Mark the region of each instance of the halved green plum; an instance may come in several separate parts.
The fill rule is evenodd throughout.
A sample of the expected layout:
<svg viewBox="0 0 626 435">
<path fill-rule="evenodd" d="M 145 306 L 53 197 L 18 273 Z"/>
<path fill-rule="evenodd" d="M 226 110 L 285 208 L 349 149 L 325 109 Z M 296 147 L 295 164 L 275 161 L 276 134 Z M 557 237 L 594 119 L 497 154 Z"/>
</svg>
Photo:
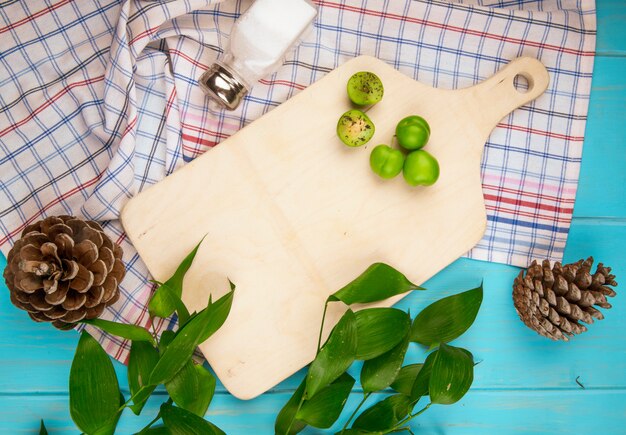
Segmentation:
<svg viewBox="0 0 626 435">
<path fill-rule="evenodd" d="M 339 119 L 336 130 L 338 136 L 345 145 L 352 147 L 358 147 L 363 145 L 371 139 L 375 131 L 375 126 L 369 117 L 363 112 L 357 109 L 353 109 L 344 113 Z"/>
<path fill-rule="evenodd" d="M 356 73 L 349 78 L 347 85 L 347 92 L 350 99 L 354 104 L 361 106 L 373 105 L 382 100 L 384 93 L 384 88 L 381 80 L 376 74 L 366 71 L 362 71 Z"/>
</svg>

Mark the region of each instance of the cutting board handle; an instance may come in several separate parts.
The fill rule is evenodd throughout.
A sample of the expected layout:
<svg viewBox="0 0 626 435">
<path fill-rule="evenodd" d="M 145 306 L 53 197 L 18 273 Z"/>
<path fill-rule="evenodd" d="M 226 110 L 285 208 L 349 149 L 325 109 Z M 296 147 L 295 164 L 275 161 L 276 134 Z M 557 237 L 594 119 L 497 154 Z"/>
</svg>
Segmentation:
<svg viewBox="0 0 626 435">
<path fill-rule="evenodd" d="M 539 60 L 529 57 L 519 57 L 512 61 L 487 80 L 477 85 L 467 89 L 473 93 L 479 104 L 481 117 L 490 128 L 515 109 L 539 97 L 548 87 L 550 78 L 547 69 Z M 528 89 L 516 88 L 515 81 L 518 76 L 528 84 Z"/>
</svg>

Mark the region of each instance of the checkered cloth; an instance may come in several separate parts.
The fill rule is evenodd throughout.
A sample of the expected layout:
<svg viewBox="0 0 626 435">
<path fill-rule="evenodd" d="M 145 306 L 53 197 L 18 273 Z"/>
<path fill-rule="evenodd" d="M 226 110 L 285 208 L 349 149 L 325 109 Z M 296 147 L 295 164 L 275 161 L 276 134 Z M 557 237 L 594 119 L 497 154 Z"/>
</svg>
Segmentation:
<svg viewBox="0 0 626 435">
<path fill-rule="evenodd" d="M 524 266 L 533 258 L 561 259 L 571 219 L 579 171 L 595 48 L 595 12 L 592 0 L 466 0 L 457 2 L 394 0 L 316 0 L 320 12 L 313 30 L 277 72 L 258 83 L 236 112 L 209 113 L 207 100 L 197 85 L 198 76 L 214 61 L 224 46 L 235 19 L 251 2 L 186 0 L 144 1 L 7 0 L 0 7 L 0 245 L 5 256 L 25 225 L 49 215 L 69 214 L 103 222 L 106 232 L 123 247 L 128 273 L 121 286 L 122 298 L 104 314 L 106 318 L 147 325 L 146 303 L 152 291 L 148 271 L 125 236 L 117 217 L 127 199 L 179 168 L 356 55 L 365 54 L 376 56 L 404 73 L 428 85 L 443 88 L 464 88 L 487 78 L 513 58 L 523 55 L 539 58 L 549 70 L 551 82 L 545 95 L 502 120 L 488 140 L 482 164 L 484 194 L 489 223 L 484 238 L 468 255 L 473 258 Z M 123 361 L 127 355 L 127 343 L 97 334 L 110 354 Z M 169 328 L 175 320 L 169 319 L 155 328 Z"/>
</svg>

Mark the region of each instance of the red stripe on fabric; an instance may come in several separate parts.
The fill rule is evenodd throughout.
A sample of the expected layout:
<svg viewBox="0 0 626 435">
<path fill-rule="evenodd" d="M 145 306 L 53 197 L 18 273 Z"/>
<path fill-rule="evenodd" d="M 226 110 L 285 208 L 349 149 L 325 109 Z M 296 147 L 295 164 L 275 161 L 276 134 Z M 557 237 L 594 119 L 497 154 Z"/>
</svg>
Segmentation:
<svg viewBox="0 0 626 435">
<path fill-rule="evenodd" d="M 182 139 L 193 143 L 196 146 L 190 146 L 184 143 L 183 144 L 183 149 L 196 155 L 199 155 L 206 151 L 206 147 L 212 148 L 220 142 L 209 140 L 199 136 L 186 133 L 185 131 L 190 131 L 194 133 L 200 133 L 201 136 L 213 136 L 223 140 L 231 136 L 227 134 L 207 129 L 202 127 L 181 122 L 181 126 L 183 127 L 183 132 L 181 135 Z M 202 148 L 198 147 L 199 144 Z"/>
<path fill-rule="evenodd" d="M 120 362 L 125 365 L 128 365 L 129 357 L 130 356 L 130 352 L 127 353 L 126 358 L 125 357 L 123 361 L 121 358 L 122 354 L 126 351 L 125 345 L 123 344 L 129 340 L 124 340 L 121 345 L 113 344 L 117 347 L 117 351 L 113 357 L 116 360 Z"/>
<path fill-rule="evenodd" d="M 529 218 L 533 220 L 540 220 L 545 223 L 569 224 L 572 218 L 569 214 L 564 217 L 549 215 L 538 213 L 525 212 L 517 210 L 504 207 L 486 204 L 485 206 L 486 210 L 493 212 L 502 213 L 507 213 L 513 216 L 518 217 L 525 217 Z"/>
<path fill-rule="evenodd" d="M 585 137 L 579 136 L 573 136 L 555 133 L 550 132 L 526 127 L 509 124 L 504 123 L 500 123 L 496 126 L 513 130 L 545 136 L 552 138 L 556 138 L 570 141 L 575 142 L 583 142 Z"/>
<path fill-rule="evenodd" d="M 133 38 L 129 43 L 129 45 L 133 45 L 136 41 L 141 39 L 146 36 L 148 36 L 155 32 L 160 26 L 155 26 L 155 27 L 148 29 L 145 30 Z"/>
<path fill-rule="evenodd" d="M 318 5 L 379 17 L 425 25 L 445 30 L 451 30 L 457 32 L 516 44 L 552 50 L 565 53 L 591 57 L 595 55 L 595 51 L 586 51 L 566 48 L 555 45 L 526 40 L 517 38 L 507 37 L 502 35 L 489 33 L 482 31 L 473 30 L 447 24 L 444 24 L 422 19 L 394 14 L 353 6 L 349 6 L 322 0 L 314 0 Z"/>
<path fill-rule="evenodd" d="M 121 246 L 122 242 L 127 238 L 127 236 L 125 232 L 124 232 L 120 234 L 120 235 L 117 239 L 115 243 Z"/>
<path fill-rule="evenodd" d="M 152 321 L 150 317 L 148 317 L 147 322 L 144 322 L 145 317 L 148 313 L 147 306 L 147 302 L 139 311 L 139 315 L 133 324 L 137 326 L 143 327 L 149 331 L 152 324 Z M 117 345 L 117 350 L 113 356 L 117 360 L 121 362 L 126 365 L 128 364 L 129 353 L 122 361 L 122 356 L 126 350 L 126 343 L 129 343 L 129 340 L 123 340 L 121 344 Z M 154 288 L 154 285 L 149 286 Z M 122 319 L 126 320 L 123 316 Z M 151 294 L 153 292 L 148 292 Z"/>
<path fill-rule="evenodd" d="M 496 195 L 484 194 L 484 198 L 488 200 L 496 201 L 498 203 L 504 203 L 514 205 L 520 207 L 526 207 L 531 208 L 537 210 L 552 211 L 558 213 L 569 214 L 573 213 L 573 207 L 561 207 L 545 204 L 522 200 L 523 199 L 508 198 L 501 195 Z"/>
<path fill-rule="evenodd" d="M 209 65 L 205 64 L 194 59 L 182 52 L 176 49 L 169 49 L 168 51 L 177 55 L 194 65 L 204 69 L 208 69 Z"/>
<path fill-rule="evenodd" d="M 218 144 L 217 143 L 217 142 L 193 136 L 183 133 L 182 136 L 183 139 L 194 143 L 198 145 L 213 147 Z M 199 150 L 195 148 L 191 148 L 190 150 L 195 151 L 199 151 Z"/>
<path fill-rule="evenodd" d="M 137 122 L 137 115 L 135 115 L 135 117 L 133 119 L 127 126 L 124 130 L 122 134 L 121 139 L 123 139 L 128 132 L 132 130 L 135 126 Z"/>
<path fill-rule="evenodd" d="M 218 138 L 223 139 L 230 137 L 230 134 L 219 132 L 214 130 L 210 130 L 196 125 L 186 124 L 188 123 L 181 122 L 181 124 L 185 130 L 190 130 L 197 133 L 201 133 L 204 135 L 209 135 L 214 136 Z"/>
<path fill-rule="evenodd" d="M 33 216 L 20 226 L 14 230 L 5 237 L 0 240 L 0 245 L 2 245 L 15 235 L 21 231 L 28 225 L 34 221 L 46 211 L 55 205 L 65 200 L 71 196 L 97 183 L 103 175 L 105 171 L 103 171 L 95 177 L 82 184 L 79 185 L 63 194 L 47 204 L 41 209 Z"/>
<path fill-rule="evenodd" d="M 72 89 L 76 87 L 88 85 L 104 80 L 104 75 L 78 82 L 72 83 L 65 87 L 42 105 L 37 108 L 25 118 L 9 126 L 0 132 L 0 138 L 6 134 L 23 125 L 32 119 L 42 111 L 51 105 L 62 96 L 68 92 Z"/>
<path fill-rule="evenodd" d="M 535 198 L 543 200 L 547 200 L 556 202 L 574 204 L 576 198 L 563 198 L 555 196 L 544 194 L 540 194 L 526 191 L 518 189 L 506 188 L 488 184 L 483 184 L 483 189 L 512 194 L 515 195 L 521 195 Z"/>
<path fill-rule="evenodd" d="M 143 323 L 144 318 L 148 312 L 147 305 L 140 309 L 140 314 L 136 322 L 133 324 L 137 326 L 143 327 L 149 331 L 153 324 L 152 320 L 149 316 L 145 326 Z M 122 356 L 126 350 L 124 344 L 130 340 L 124 340 L 121 345 L 115 345 L 118 347 L 115 355 L 111 355 L 116 359 L 125 365 L 128 365 L 129 358 L 130 354 L 127 352 L 126 357 L 122 360 Z M 149 293 L 152 294 L 152 292 Z"/>
<path fill-rule="evenodd" d="M 197 147 L 191 147 L 187 145 L 183 145 L 183 149 L 186 155 L 194 159 L 198 157 L 204 153 L 208 149 Z"/>
<path fill-rule="evenodd" d="M 31 15 L 2 28 L 0 28 L 0 34 L 4 33 L 22 25 L 26 23 L 42 16 L 66 4 L 71 2 L 73 0 L 63 0 Z"/>
<path fill-rule="evenodd" d="M 307 86 L 284 80 L 270 80 L 262 79 L 264 80 L 259 80 L 259 82 L 266 85 L 270 85 L 279 84 L 288 86 L 295 89 L 302 90 L 306 88 Z"/>
<path fill-rule="evenodd" d="M 53 206 L 65 200 L 75 194 L 97 183 L 106 171 L 106 170 L 86 182 L 81 184 L 66 192 L 47 204 L 33 216 L 20 226 L 0 240 L 0 246 L 7 242 L 11 238 L 18 233 Z M 135 125 L 138 118 L 135 116 L 125 129 L 122 135 L 122 139 Z"/>
<path fill-rule="evenodd" d="M 173 87 L 172 91 L 169 96 L 167 101 L 164 115 L 167 120 L 168 116 L 175 100 L 176 100 L 177 93 L 176 91 L 176 87 Z"/>
</svg>

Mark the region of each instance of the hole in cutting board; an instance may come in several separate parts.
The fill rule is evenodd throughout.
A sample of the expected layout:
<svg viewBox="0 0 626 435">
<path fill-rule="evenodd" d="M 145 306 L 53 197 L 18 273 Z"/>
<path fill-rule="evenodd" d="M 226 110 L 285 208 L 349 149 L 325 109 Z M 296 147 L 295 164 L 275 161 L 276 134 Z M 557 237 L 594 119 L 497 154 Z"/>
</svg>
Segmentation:
<svg viewBox="0 0 626 435">
<path fill-rule="evenodd" d="M 532 87 L 533 82 L 531 78 L 521 73 L 516 75 L 513 79 L 513 84 L 515 88 L 518 92 L 523 94 L 528 92 Z"/>
</svg>

